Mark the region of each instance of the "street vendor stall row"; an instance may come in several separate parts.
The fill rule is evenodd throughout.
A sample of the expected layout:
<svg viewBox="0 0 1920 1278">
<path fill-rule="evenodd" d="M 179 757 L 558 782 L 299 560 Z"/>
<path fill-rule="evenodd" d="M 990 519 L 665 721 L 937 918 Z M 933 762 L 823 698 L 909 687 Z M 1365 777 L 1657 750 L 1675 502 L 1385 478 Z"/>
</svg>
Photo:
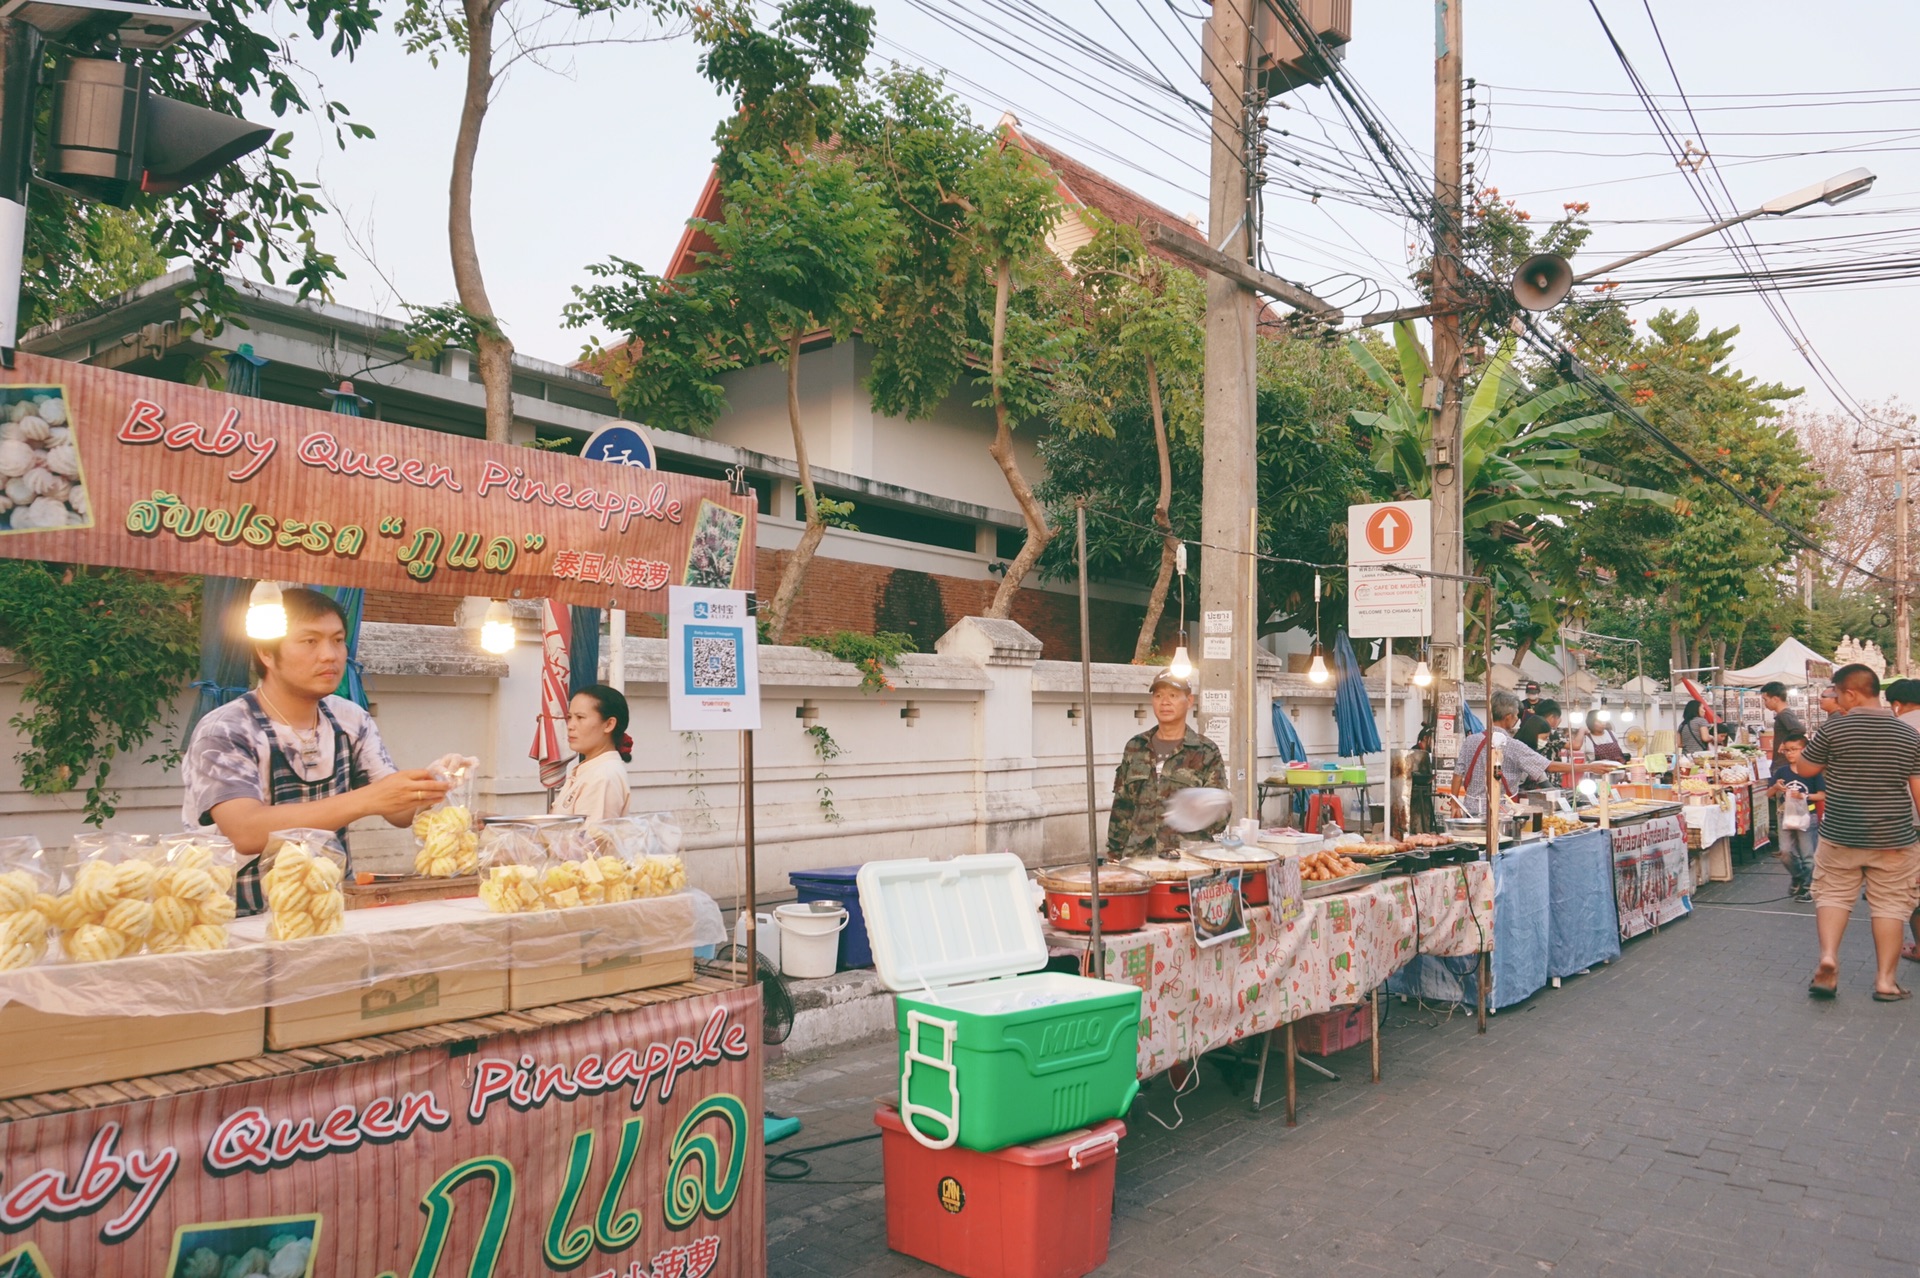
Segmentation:
<svg viewBox="0 0 1920 1278">
<path fill-rule="evenodd" d="M 676 880 L 668 858 L 559 847 L 490 859 L 470 813 L 451 808 L 419 827 L 421 880 L 378 893 L 412 903 L 349 911 L 350 871 L 336 831 L 361 815 L 269 775 L 255 807 L 306 806 L 326 829 L 199 830 L 171 841 L 78 840 L 58 858 L 8 848 L 0 880 L 0 1273 L 45 1278 L 114 1274 L 183 1278 L 632 1272 L 755 1276 L 765 1273 L 760 990 L 695 971 L 693 949 L 724 940 L 715 903 Z M 0 410 L 58 411 L 76 475 L 74 518 L 13 528 L 0 542 L 5 556 L 164 573 L 668 611 L 668 587 L 722 589 L 753 578 L 755 499 L 719 483 L 419 431 L 22 355 L 0 379 Z M 702 650 L 716 664 L 740 655 L 741 625 L 714 618 Z M 421 817 L 444 787 L 418 787 L 368 815 Z M 324 767 L 327 750 L 292 721 L 293 749 Z"/>
</svg>

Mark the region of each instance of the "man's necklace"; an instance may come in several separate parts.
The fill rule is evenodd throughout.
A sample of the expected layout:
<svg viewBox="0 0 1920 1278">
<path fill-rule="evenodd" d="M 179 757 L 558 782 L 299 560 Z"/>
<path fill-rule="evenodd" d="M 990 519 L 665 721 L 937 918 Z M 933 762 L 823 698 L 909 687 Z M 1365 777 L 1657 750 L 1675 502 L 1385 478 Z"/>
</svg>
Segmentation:
<svg viewBox="0 0 1920 1278">
<path fill-rule="evenodd" d="M 260 695 L 262 700 L 291 734 L 298 750 L 301 766 L 306 769 L 312 769 L 320 764 L 320 716 L 316 709 L 313 726 L 304 732 L 293 724 L 288 716 L 261 690 Z"/>
</svg>

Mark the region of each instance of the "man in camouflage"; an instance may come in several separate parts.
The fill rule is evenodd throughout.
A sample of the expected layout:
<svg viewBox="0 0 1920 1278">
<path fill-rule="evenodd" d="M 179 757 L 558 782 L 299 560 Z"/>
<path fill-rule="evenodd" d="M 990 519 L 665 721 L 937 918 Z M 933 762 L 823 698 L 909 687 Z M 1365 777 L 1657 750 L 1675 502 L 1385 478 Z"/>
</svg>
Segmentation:
<svg viewBox="0 0 1920 1278">
<path fill-rule="evenodd" d="M 1106 853 L 1110 859 L 1177 850 L 1182 835 L 1163 825 L 1163 803 L 1176 791 L 1191 787 L 1226 788 L 1225 764 L 1216 745 L 1187 726 L 1194 698 L 1190 682 L 1164 671 L 1153 680 L 1150 692 L 1157 727 L 1129 739 L 1116 773 Z M 1224 826 L 1224 820 L 1201 834 L 1213 834 Z"/>
</svg>

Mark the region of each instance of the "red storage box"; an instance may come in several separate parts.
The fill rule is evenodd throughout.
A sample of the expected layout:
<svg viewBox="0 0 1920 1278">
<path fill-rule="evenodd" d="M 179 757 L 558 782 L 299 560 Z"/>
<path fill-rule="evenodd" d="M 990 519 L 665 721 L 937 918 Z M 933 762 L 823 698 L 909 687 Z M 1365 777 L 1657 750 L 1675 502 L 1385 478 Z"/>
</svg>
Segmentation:
<svg viewBox="0 0 1920 1278">
<path fill-rule="evenodd" d="M 892 1105 L 881 1105 L 874 1118 L 882 1133 L 888 1247 L 967 1278 L 1081 1278 L 1107 1259 L 1113 1204 L 1117 1146 L 1126 1129 L 1118 1118 L 1036 1142 L 984 1153 L 957 1147 L 930 1151 L 911 1137 Z"/>
<path fill-rule="evenodd" d="M 1296 1025 L 1296 1048 L 1299 1052 L 1316 1056 L 1327 1056 L 1368 1042 L 1372 1035 L 1372 1014 L 1369 1004 L 1340 1008 L 1303 1018 Z"/>
</svg>

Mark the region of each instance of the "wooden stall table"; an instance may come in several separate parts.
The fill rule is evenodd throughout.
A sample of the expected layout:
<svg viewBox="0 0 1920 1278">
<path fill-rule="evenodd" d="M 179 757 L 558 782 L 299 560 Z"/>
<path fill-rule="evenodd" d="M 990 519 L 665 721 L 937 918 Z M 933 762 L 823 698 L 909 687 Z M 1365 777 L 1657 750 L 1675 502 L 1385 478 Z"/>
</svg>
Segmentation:
<svg viewBox="0 0 1920 1278">
<path fill-rule="evenodd" d="M 1456 957 L 1487 953 L 1493 938 L 1493 875 L 1486 862 L 1474 862 L 1366 884 L 1346 893 L 1303 901 L 1295 889 L 1279 896 L 1274 905 L 1246 909 L 1247 934 L 1206 947 L 1197 946 L 1188 923 L 1154 923 L 1139 931 L 1102 937 L 1106 979 L 1140 986 L 1144 995 L 1136 1071 L 1143 1080 L 1233 1043 L 1261 1035 L 1261 1063 L 1253 1104 L 1259 1108 L 1270 1033 L 1312 1014 L 1367 1002 L 1391 973 L 1420 953 Z M 1087 937 L 1048 929 L 1050 952 L 1086 957 Z M 1296 1057 L 1289 1038 L 1289 1074 Z M 1289 1122 L 1295 1116 L 1289 1087 Z"/>
<path fill-rule="evenodd" d="M 443 1004 L 436 1022 L 265 1051 L 260 1008 L 252 1009 L 252 1041 L 229 1058 L 163 1072 L 126 1070 L 114 1080 L 32 1090 L 0 1101 L 0 1204 L 10 1224 L 0 1251 L 0 1273 L 51 1277 L 82 1274 L 201 1275 L 245 1259 L 245 1272 L 327 1275 L 471 1274 L 498 1278 L 590 1264 L 583 1272 L 670 1272 L 683 1278 L 765 1274 L 760 990 L 690 970 L 678 981 L 518 1011 L 504 1008 L 511 955 L 503 951 L 464 968 L 500 987 L 493 1012 L 470 1016 Z M 451 902 L 363 911 L 349 933 L 187 955 L 159 955 L 0 973 L 0 1025 L 10 1013 L 88 1023 L 32 1005 L 65 994 L 97 1001 L 117 982 L 150 995 L 125 1007 L 119 1025 L 189 1020 L 197 997 L 225 1016 L 238 985 L 252 979 L 262 1000 L 275 998 L 276 957 L 289 948 L 338 949 L 342 959 L 301 958 L 299 969 L 322 973 L 388 963 L 383 981 L 418 981 L 406 956 L 431 954 L 431 944 L 382 934 L 470 927 L 464 943 L 520 916 L 462 917 Z M 556 913 L 658 912 L 661 899 Z M 204 988 L 164 978 L 174 958 L 204 974 Z M 431 926 L 383 927 L 412 913 L 435 916 Z M 13 1063 L 33 1045 L 11 1042 L 3 1054 Z M 334 997 L 323 979 L 309 1003 Z"/>
</svg>

